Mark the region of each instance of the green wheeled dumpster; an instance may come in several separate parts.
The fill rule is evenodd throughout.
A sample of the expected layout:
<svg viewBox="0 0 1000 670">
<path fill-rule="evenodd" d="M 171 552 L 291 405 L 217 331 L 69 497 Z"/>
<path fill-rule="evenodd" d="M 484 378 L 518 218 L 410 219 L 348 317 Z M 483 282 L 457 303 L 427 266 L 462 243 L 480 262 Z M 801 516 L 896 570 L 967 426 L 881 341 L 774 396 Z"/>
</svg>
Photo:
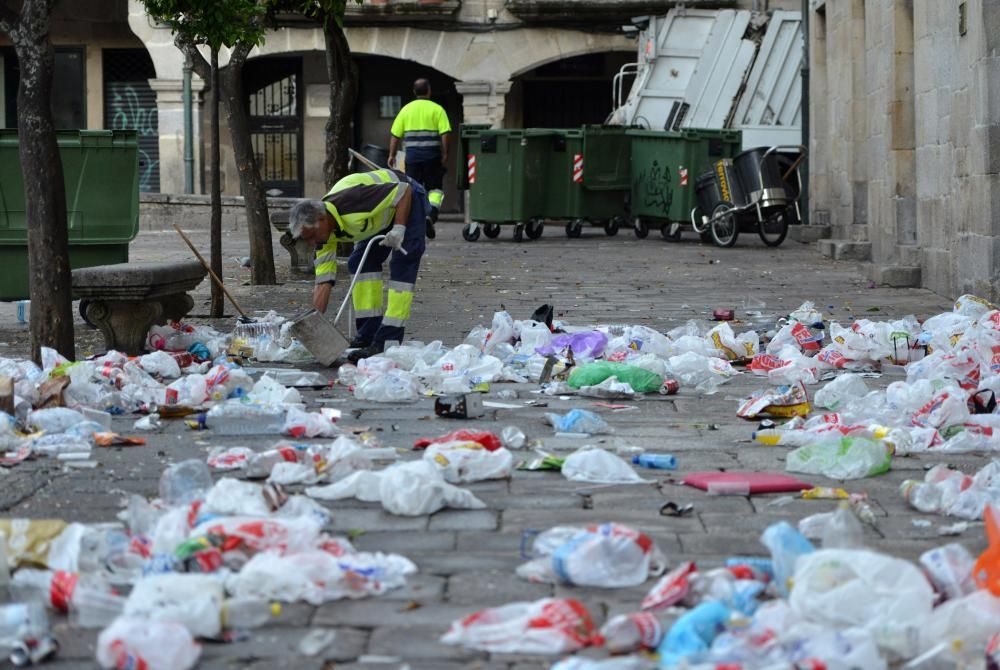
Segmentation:
<svg viewBox="0 0 1000 670">
<path fill-rule="evenodd" d="M 690 224 L 692 210 L 696 207 L 695 188 L 696 177 L 706 171 L 717 159 L 734 157 L 741 149 L 741 131 L 733 130 L 686 129 L 679 131 L 627 130 L 631 143 L 631 214 L 636 235 L 641 238 L 647 236 L 650 228 L 659 227 L 664 238 L 673 241 L 679 239 L 682 224 Z"/>
<path fill-rule="evenodd" d="M 566 233 L 568 237 L 580 237 L 584 225 L 599 225 L 609 237 L 615 235 L 627 215 L 627 203 L 631 187 L 630 170 L 630 139 L 626 134 L 626 128 L 613 126 L 584 126 L 579 129 L 557 130 L 548 161 L 547 194 L 542 217 L 548 220 L 567 220 Z"/>
<path fill-rule="evenodd" d="M 138 140 L 135 131 L 82 130 L 57 132 L 57 142 L 62 163 L 65 183 L 70 264 L 73 268 L 128 262 L 128 244 L 138 233 L 139 204 Z M 23 176 L 20 163 L 17 130 L 3 128 L 0 132 L 0 263 L 4 268 L 0 281 L 0 300 L 17 300 L 29 297 L 29 276 Z"/>
<path fill-rule="evenodd" d="M 463 228 L 463 237 L 468 241 L 478 240 L 481 226 L 487 237 L 494 238 L 500 234 L 502 224 L 514 225 L 513 240 L 521 242 L 525 235 L 534 240 L 541 235 L 546 188 L 547 165 L 556 131 L 543 129 L 482 129 L 465 126 L 460 133 L 465 157 L 464 175 L 459 176 L 459 187 L 467 186 L 469 193 L 469 213 L 472 222 Z"/>
</svg>

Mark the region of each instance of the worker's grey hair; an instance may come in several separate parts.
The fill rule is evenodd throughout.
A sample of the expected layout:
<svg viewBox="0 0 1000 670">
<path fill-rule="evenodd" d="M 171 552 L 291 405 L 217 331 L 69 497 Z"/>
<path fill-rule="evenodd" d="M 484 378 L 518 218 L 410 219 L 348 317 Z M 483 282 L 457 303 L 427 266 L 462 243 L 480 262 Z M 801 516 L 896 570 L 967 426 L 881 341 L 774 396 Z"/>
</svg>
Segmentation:
<svg viewBox="0 0 1000 670">
<path fill-rule="evenodd" d="M 326 207 L 322 200 L 314 199 L 305 199 L 298 202 L 291 211 L 289 217 L 289 232 L 294 239 L 300 238 L 302 234 L 303 228 L 311 228 L 315 227 L 317 223 L 327 212 Z"/>
</svg>

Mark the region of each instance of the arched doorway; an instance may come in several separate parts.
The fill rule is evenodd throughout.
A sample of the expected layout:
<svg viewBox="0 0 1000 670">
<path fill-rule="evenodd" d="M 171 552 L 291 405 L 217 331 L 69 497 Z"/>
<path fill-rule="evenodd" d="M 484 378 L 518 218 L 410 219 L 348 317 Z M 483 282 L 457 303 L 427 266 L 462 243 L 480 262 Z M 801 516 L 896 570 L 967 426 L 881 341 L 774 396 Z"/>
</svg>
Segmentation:
<svg viewBox="0 0 1000 670">
<path fill-rule="evenodd" d="M 635 61 L 635 52 L 603 52 L 570 57 L 541 65 L 516 77 L 509 93 L 504 126 L 513 128 L 552 127 L 572 128 L 585 124 L 598 124 L 603 122 L 612 111 L 612 80 L 623 64 Z"/>
<path fill-rule="evenodd" d="M 266 57 L 249 60 L 244 67 L 243 82 L 248 107 L 251 141 L 266 193 L 273 196 L 300 197 L 304 195 L 303 171 L 302 72 L 301 58 Z"/>
<path fill-rule="evenodd" d="M 463 117 L 462 97 L 456 92 L 454 79 L 438 71 L 415 62 L 380 56 L 355 54 L 359 77 L 359 88 L 354 127 L 354 142 L 357 149 L 369 143 L 387 149 L 389 144 L 391 126 L 399 109 L 414 98 L 412 90 L 413 82 L 419 78 L 426 78 L 431 82 L 432 99 L 443 107 L 447 113 L 452 130 L 451 157 L 455 156 L 458 129 Z M 441 212 L 461 212 L 461 201 L 454 183 L 453 168 L 449 168 L 444 181 L 445 198 Z"/>
</svg>

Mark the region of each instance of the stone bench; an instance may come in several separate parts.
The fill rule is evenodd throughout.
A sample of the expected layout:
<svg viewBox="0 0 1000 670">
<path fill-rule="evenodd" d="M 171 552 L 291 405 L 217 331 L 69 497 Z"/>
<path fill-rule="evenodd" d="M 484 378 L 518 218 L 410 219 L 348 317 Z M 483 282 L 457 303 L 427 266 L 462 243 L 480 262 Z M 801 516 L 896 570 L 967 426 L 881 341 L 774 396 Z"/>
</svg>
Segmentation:
<svg viewBox="0 0 1000 670">
<path fill-rule="evenodd" d="M 294 240 L 288 231 L 290 210 L 281 210 L 270 213 L 271 224 L 277 231 L 282 233 L 279 243 L 289 252 L 291 259 L 291 269 L 293 273 L 313 275 L 314 269 L 313 262 L 315 255 L 315 244 L 304 240 Z"/>
<path fill-rule="evenodd" d="M 102 332 L 107 347 L 132 355 L 143 354 L 147 333 L 152 325 L 161 325 L 170 320 L 179 320 L 192 309 L 194 302 L 187 292 L 198 286 L 208 273 L 198 261 L 114 264 L 72 270 L 72 287 L 74 298 L 81 298 L 80 311 L 84 318 Z"/>
</svg>

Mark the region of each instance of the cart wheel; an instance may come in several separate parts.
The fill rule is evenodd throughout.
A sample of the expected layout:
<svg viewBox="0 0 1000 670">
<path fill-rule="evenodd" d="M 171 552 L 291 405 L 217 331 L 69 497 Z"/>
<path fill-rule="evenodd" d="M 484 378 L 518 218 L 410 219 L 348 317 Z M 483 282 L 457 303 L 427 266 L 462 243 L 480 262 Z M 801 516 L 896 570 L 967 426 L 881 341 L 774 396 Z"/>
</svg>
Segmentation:
<svg viewBox="0 0 1000 670">
<path fill-rule="evenodd" d="M 583 223 L 581 219 L 576 219 L 566 224 L 566 235 L 570 238 L 578 238 L 581 236 L 582 232 Z"/>
<path fill-rule="evenodd" d="M 498 237 L 501 231 L 501 227 L 499 223 L 487 223 L 483 228 L 483 232 L 487 238 L 494 239 Z"/>
<path fill-rule="evenodd" d="M 463 227 L 462 234 L 464 239 L 469 242 L 474 242 L 479 239 L 480 231 L 478 224 L 470 223 Z"/>
<path fill-rule="evenodd" d="M 620 226 L 619 222 L 617 218 L 613 218 L 606 223 L 604 227 L 605 232 L 607 236 L 613 236 L 617 235 Z"/>
<path fill-rule="evenodd" d="M 544 224 L 541 220 L 533 219 L 527 223 L 526 233 L 529 239 L 534 240 L 538 239 L 542 236 L 544 228 Z"/>
<path fill-rule="evenodd" d="M 739 227 L 735 216 L 730 210 L 733 208 L 727 203 L 719 203 L 713 211 L 712 220 L 710 231 L 713 242 L 720 247 L 732 247 L 735 243 L 739 234 Z"/>
<path fill-rule="evenodd" d="M 644 239 L 649 235 L 649 225 L 639 217 L 635 217 L 633 224 L 633 229 L 637 238 Z"/>
<path fill-rule="evenodd" d="M 677 222 L 669 222 L 661 228 L 661 235 L 666 241 L 673 242 L 678 242 L 681 238 L 681 224 Z"/>
<path fill-rule="evenodd" d="M 519 243 L 524 240 L 524 231 L 525 225 L 522 223 L 516 223 L 513 233 L 513 241 Z"/>
<path fill-rule="evenodd" d="M 788 210 L 782 210 L 769 216 L 759 225 L 758 232 L 761 239 L 768 247 L 777 247 L 782 244 L 788 233 L 789 221 L 789 215 Z"/>
</svg>

